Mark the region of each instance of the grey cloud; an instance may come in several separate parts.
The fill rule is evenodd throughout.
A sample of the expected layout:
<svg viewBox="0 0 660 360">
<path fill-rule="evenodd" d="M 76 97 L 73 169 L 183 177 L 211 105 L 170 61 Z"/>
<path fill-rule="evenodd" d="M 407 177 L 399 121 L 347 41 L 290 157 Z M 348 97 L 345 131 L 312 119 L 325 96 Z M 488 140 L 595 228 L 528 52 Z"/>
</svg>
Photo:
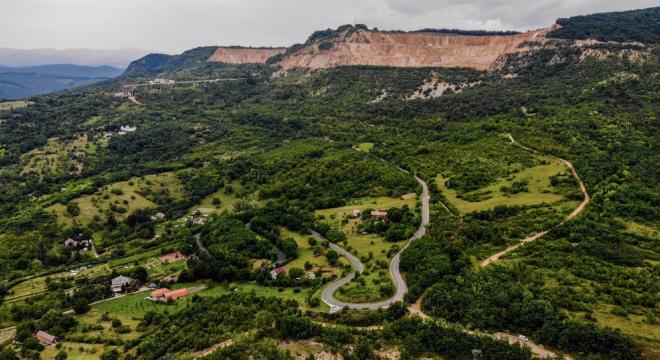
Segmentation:
<svg viewBox="0 0 660 360">
<path fill-rule="evenodd" d="M 1 0 L 0 5 L 0 35 L 0 47 L 25 48 L 138 48 L 171 52 L 177 52 L 200 45 L 215 45 L 284 46 L 303 41 L 313 31 L 356 21 L 383 29 L 457 28 L 499 30 L 527 30 L 551 25 L 556 18 L 598 12 L 657 6 L 659 0 L 630 0 L 623 2 L 616 0 L 476 0 L 469 1 L 449 0 L 172 0 Z"/>
</svg>

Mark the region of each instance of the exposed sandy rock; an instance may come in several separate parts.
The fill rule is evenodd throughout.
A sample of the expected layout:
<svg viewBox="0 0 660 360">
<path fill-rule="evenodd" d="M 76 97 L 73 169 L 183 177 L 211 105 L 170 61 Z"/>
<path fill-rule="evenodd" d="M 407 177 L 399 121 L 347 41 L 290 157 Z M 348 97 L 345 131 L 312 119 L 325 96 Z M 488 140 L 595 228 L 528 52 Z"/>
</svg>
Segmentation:
<svg viewBox="0 0 660 360">
<path fill-rule="evenodd" d="M 434 33 L 403 33 L 370 31 L 361 29 L 343 32 L 332 40 L 332 47 L 321 51 L 319 42 L 310 44 L 288 56 L 279 63 L 285 70 L 296 67 L 309 68 L 326 68 L 344 65 L 367 65 L 409 67 L 470 67 L 483 70 L 489 68 L 502 55 L 519 51 L 519 46 L 525 42 L 535 40 L 542 40 L 553 27 L 551 27 L 514 35 L 477 36 Z"/>
<path fill-rule="evenodd" d="M 406 100 L 424 99 L 428 99 L 440 97 L 449 89 L 455 93 L 461 92 L 465 88 L 477 85 L 481 82 L 461 83 L 452 83 L 440 81 L 436 73 L 433 73 L 430 79 L 426 79 L 424 83 L 410 96 Z"/>
<path fill-rule="evenodd" d="M 255 48 L 233 47 L 219 47 L 209 59 L 209 61 L 235 64 L 260 63 L 265 63 L 268 58 L 284 52 L 287 48 Z"/>
<path fill-rule="evenodd" d="M 382 93 L 375 98 L 375 99 L 370 102 L 372 103 L 376 103 L 380 102 L 386 98 L 388 94 L 386 89 L 382 89 Z"/>
</svg>

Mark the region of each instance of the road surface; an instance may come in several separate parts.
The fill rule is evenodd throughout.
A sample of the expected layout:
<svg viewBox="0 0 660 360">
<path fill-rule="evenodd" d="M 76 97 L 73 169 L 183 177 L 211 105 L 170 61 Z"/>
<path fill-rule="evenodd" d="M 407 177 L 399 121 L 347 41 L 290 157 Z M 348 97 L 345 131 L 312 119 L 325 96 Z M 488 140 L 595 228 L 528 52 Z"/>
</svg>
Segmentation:
<svg viewBox="0 0 660 360">
<path fill-rule="evenodd" d="M 420 226 L 415 233 L 391 260 L 389 270 L 396 289 L 395 294 L 390 298 L 382 301 L 369 303 L 349 303 L 340 301 L 334 298 L 333 294 L 338 289 L 352 280 L 356 274 L 363 272 L 363 266 L 359 259 L 344 249 L 331 242 L 329 243 L 331 248 L 347 258 L 351 263 L 353 267 L 353 271 L 349 274 L 333 282 L 324 289 L 321 295 L 321 299 L 335 311 L 342 308 L 347 307 L 351 309 L 369 309 L 388 308 L 392 303 L 403 301 L 404 296 L 407 291 L 407 287 L 399 269 L 400 265 L 400 257 L 403 251 L 409 246 L 411 242 L 425 235 L 426 233 L 426 227 L 429 223 L 430 216 L 429 203 L 429 192 L 427 184 L 419 177 L 415 175 L 415 179 L 422 187 L 422 213 Z M 312 230 L 313 235 L 318 238 L 324 240 L 322 236 Z M 407 170 L 399 169 L 407 173 Z"/>
<path fill-rule="evenodd" d="M 578 207 L 577 207 L 563 220 L 557 225 L 555 227 L 563 225 L 567 221 L 573 218 L 583 211 L 590 200 L 590 196 L 583 182 L 571 162 L 567 160 L 559 158 L 571 171 L 573 175 L 579 184 L 580 190 L 583 194 L 583 200 Z M 531 235 L 495 254 L 482 261 L 480 265 L 485 266 L 497 262 L 501 257 L 527 243 L 532 242 L 546 235 L 551 230 L 549 229 Z M 538 154 L 538 151 L 522 145 L 516 142 L 516 141 L 511 134 L 504 134 L 511 142 L 513 144 L 525 150 Z"/>
</svg>

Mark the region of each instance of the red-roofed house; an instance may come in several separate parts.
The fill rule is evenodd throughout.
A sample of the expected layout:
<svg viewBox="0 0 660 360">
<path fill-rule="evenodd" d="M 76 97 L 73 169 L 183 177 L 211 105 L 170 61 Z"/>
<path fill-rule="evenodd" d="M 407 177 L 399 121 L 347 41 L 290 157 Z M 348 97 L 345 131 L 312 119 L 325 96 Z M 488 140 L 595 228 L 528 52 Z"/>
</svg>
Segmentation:
<svg viewBox="0 0 660 360">
<path fill-rule="evenodd" d="M 163 298 L 166 293 L 170 291 L 169 289 L 165 288 L 162 288 L 155 290 L 150 293 L 150 297 L 153 299 Z"/>
<path fill-rule="evenodd" d="M 180 289 L 169 291 L 164 294 L 165 299 L 170 300 L 175 300 L 179 298 L 187 296 L 189 293 L 187 288 L 183 288 L 181 289 Z"/>
<path fill-rule="evenodd" d="M 57 343 L 59 339 L 55 336 L 45 332 L 46 331 L 39 330 L 36 334 L 36 336 L 42 346 L 46 347 Z"/>
<path fill-rule="evenodd" d="M 381 219 L 385 219 L 387 216 L 387 212 L 383 211 L 371 211 L 370 215 L 373 217 Z"/>
<path fill-rule="evenodd" d="M 271 269 L 270 275 L 272 279 L 276 279 L 281 275 L 285 273 L 286 271 L 283 267 L 279 267 L 272 270 Z"/>
</svg>

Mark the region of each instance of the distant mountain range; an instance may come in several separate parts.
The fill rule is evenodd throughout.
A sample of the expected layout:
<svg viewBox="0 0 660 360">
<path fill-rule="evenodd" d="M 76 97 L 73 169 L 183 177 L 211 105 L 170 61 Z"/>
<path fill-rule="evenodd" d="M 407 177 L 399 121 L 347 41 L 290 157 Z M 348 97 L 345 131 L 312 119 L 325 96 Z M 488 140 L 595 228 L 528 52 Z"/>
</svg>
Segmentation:
<svg viewBox="0 0 660 360">
<path fill-rule="evenodd" d="M 5 66 L 19 67 L 55 64 L 71 64 L 93 66 L 110 66 L 118 68 L 126 68 L 130 62 L 151 52 L 150 51 L 135 49 L 101 50 L 93 49 L 65 49 L 61 50 L 57 49 L 22 49 L 0 48 L 0 65 Z"/>
<path fill-rule="evenodd" d="M 55 64 L 53 65 L 46 65 L 23 67 L 18 67 L 0 66 L 0 99 L 14 99 L 27 97 L 91 84 L 92 83 L 109 79 L 120 75 L 124 71 L 119 68 L 108 66 L 90 66 L 67 64 Z"/>
</svg>

